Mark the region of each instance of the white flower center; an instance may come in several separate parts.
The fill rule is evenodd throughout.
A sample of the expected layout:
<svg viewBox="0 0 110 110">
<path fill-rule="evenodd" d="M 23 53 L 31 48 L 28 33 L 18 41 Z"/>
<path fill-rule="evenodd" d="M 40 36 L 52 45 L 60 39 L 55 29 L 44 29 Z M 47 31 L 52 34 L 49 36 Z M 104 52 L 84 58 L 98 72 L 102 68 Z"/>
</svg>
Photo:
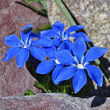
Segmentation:
<svg viewBox="0 0 110 110">
<path fill-rule="evenodd" d="M 27 48 L 26 44 L 25 46 L 24 44 L 24 48 Z"/>
<path fill-rule="evenodd" d="M 55 62 L 58 64 L 60 64 L 60 63 L 56 58 Z"/>
<path fill-rule="evenodd" d="M 78 64 L 77 67 L 78 68 L 80 69 L 84 69 L 84 66 L 82 64 Z"/>
</svg>

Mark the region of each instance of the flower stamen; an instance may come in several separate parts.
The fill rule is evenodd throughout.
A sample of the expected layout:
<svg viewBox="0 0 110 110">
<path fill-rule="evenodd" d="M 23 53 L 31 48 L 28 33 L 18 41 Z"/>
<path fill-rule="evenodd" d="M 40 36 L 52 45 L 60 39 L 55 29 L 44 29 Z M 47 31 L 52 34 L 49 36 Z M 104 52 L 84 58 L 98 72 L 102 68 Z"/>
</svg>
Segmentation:
<svg viewBox="0 0 110 110">
<path fill-rule="evenodd" d="M 84 66 L 82 64 L 78 64 L 77 67 L 78 68 L 80 69 L 84 69 Z"/>
</svg>

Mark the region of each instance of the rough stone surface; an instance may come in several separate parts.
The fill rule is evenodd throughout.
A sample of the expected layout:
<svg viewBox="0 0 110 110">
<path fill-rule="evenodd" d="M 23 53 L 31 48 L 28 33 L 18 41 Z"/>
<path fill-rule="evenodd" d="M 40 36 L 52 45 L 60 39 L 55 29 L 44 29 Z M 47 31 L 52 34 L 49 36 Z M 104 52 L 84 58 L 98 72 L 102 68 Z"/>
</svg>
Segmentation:
<svg viewBox="0 0 110 110">
<path fill-rule="evenodd" d="M 105 47 L 108 48 L 108 51 L 106 55 L 105 56 L 110 60 L 110 42 L 110 18 L 109 20 L 110 14 L 110 4 L 109 0 L 63 0 L 66 5 L 72 13 L 79 23 L 79 24 L 84 25 L 85 25 L 85 27 L 84 29 L 88 35 L 91 39 L 95 46 Z M 66 25 L 66 29 L 70 26 L 69 22 L 67 20 L 60 10 L 59 11 L 59 7 L 55 4 L 54 0 L 48 0 L 48 6 L 49 10 L 48 11 L 49 19 L 52 24 L 56 21 L 58 20 L 62 22 Z"/>
<path fill-rule="evenodd" d="M 15 58 L 7 62 L 3 62 L 2 59 L 3 58 L 5 57 L 5 54 L 7 50 L 9 47 L 6 46 L 3 41 L 4 36 L 8 36 L 10 34 L 15 34 L 19 36 L 20 38 L 20 31 L 22 28 L 24 26 L 31 23 L 35 26 L 33 27 L 36 28 L 45 24 L 49 23 L 48 19 L 39 15 L 26 7 L 23 6 L 19 4 L 15 3 L 15 1 L 22 1 L 20 0 L 0 0 L 0 96 L 4 96 L 19 95 L 23 95 L 27 90 L 28 89 L 33 90 L 35 93 L 38 92 L 38 88 L 37 90 L 34 86 L 33 87 L 35 79 L 30 75 L 25 66 L 21 69 L 18 69 L 17 65 L 16 64 Z M 37 3 L 32 3 L 38 8 L 43 8 Z"/>
<path fill-rule="evenodd" d="M 105 42 L 109 40 L 110 35 L 109 28 L 110 30 L 110 26 L 109 21 L 110 23 L 109 17 L 110 11 L 109 13 L 110 7 L 109 8 L 110 3 L 109 0 L 100 0 L 102 1 L 94 0 L 63 0 L 65 4 L 66 4 L 69 9 L 73 14 L 81 25 L 85 25 L 85 28 L 84 28 L 89 36 L 97 46 L 103 46 L 101 45 L 105 43 L 103 42 L 102 38 L 105 39 L 106 40 Z M 59 12 L 59 7 L 55 4 L 56 3 L 52 1 L 54 0 L 48 0 L 48 2 L 49 12 L 48 10 L 49 19 L 52 23 L 52 25 L 55 21 L 59 20 L 65 23 L 66 24 L 66 28 L 67 28 L 71 25 L 69 23 L 61 12 L 60 10 Z M 107 40 L 104 38 L 108 38 L 108 40 Z"/>
<path fill-rule="evenodd" d="M 102 59 L 102 62 L 108 71 L 110 75 L 110 1 L 108 0 L 63 0 L 66 5 L 74 16 L 80 25 L 85 25 L 84 31 L 85 29 L 85 31 L 88 35 L 92 41 L 95 46 L 103 47 L 108 48 L 108 52 L 103 56 L 106 58 Z M 54 1 L 55 0 L 47 0 L 48 7 L 48 11 L 49 19 L 52 24 L 58 20 L 64 23 L 66 27 L 64 28 L 67 29 L 70 25 L 66 18 L 62 13 L 59 8 Z M 94 95 L 94 93 L 98 95 L 99 93 L 99 96 L 102 92 L 103 96 L 105 94 L 108 96 L 110 96 L 110 84 L 105 78 L 105 84 L 104 82 L 103 88 L 98 88 L 98 89 L 97 93 L 95 90 L 93 93 Z M 97 89 L 97 85 L 95 85 L 95 89 L 93 90 Z"/>
<path fill-rule="evenodd" d="M 53 93 L 47 94 L 39 93 L 34 96 L 29 96 L 21 97 L 15 96 L 0 98 L 0 110 L 110 110 L 110 98 L 102 97 L 104 98 L 100 97 L 82 97 L 84 98 L 73 97 L 66 94 L 57 94 Z"/>
</svg>

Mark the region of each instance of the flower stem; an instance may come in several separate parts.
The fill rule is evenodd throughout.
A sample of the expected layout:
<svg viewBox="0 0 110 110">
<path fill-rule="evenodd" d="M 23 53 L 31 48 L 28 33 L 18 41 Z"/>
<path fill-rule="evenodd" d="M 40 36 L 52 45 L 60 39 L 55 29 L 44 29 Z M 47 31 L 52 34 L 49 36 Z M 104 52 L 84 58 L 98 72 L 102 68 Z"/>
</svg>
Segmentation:
<svg viewBox="0 0 110 110">
<path fill-rule="evenodd" d="M 76 24 L 73 19 L 71 15 L 68 11 L 64 4 L 63 4 L 62 0 L 54 0 L 55 2 L 58 6 L 62 12 L 68 20 L 71 25 L 76 25 Z"/>
<path fill-rule="evenodd" d="M 68 20 L 71 25 L 76 25 L 76 24 L 70 13 L 67 9 L 62 1 L 63 0 L 54 0 L 55 2 L 58 6 L 62 12 Z M 110 82 L 110 76 L 104 67 L 98 59 L 96 60 L 95 61 L 95 62 L 99 67 L 102 71 L 109 82 Z M 91 47 L 87 42 L 88 47 L 91 48 Z"/>
<path fill-rule="evenodd" d="M 45 17 L 47 17 L 47 12 L 40 10 L 39 10 L 33 6 L 29 4 L 26 0 L 22 0 L 22 3 L 23 1 L 26 5 L 39 14 Z"/>
</svg>

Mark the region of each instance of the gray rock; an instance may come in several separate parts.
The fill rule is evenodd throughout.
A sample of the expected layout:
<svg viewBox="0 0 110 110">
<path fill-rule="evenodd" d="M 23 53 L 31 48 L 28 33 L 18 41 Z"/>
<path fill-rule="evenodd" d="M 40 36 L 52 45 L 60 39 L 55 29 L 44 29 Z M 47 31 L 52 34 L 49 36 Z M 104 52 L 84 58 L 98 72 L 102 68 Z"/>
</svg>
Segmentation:
<svg viewBox="0 0 110 110">
<path fill-rule="evenodd" d="M 19 4 L 15 3 L 15 1 L 22 1 L 20 0 L 0 0 L 0 38 L 1 36 L 0 41 L 0 96 L 7 96 L 18 95 L 22 95 L 29 89 L 35 92 L 36 93 L 40 91 L 34 87 L 34 82 L 35 80 L 30 74 L 27 70 L 25 66 L 21 69 L 18 69 L 17 65 L 16 64 L 16 59 L 14 58 L 11 60 L 7 62 L 3 62 L 2 59 L 3 58 L 5 57 L 5 54 L 7 50 L 9 47 L 6 46 L 3 41 L 4 36 L 8 36 L 10 34 L 14 34 L 19 36 L 20 38 L 20 32 L 23 26 L 24 26 L 31 23 L 34 25 L 34 29 L 43 25 L 49 23 L 48 19 L 38 15 L 38 14 L 34 12 L 28 8 L 25 7 Z M 37 3 L 33 3 L 37 8 L 41 9 L 42 7 Z"/>
<path fill-rule="evenodd" d="M 100 97 L 85 97 L 81 98 L 70 96 L 66 94 L 61 94 L 51 93 L 45 94 L 47 93 L 42 94 L 44 93 L 39 93 L 33 96 L 27 96 L 21 97 L 15 96 L 0 98 L 0 110 L 110 110 L 110 98 L 102 97 L 104 98 Z"/>
</svg>

